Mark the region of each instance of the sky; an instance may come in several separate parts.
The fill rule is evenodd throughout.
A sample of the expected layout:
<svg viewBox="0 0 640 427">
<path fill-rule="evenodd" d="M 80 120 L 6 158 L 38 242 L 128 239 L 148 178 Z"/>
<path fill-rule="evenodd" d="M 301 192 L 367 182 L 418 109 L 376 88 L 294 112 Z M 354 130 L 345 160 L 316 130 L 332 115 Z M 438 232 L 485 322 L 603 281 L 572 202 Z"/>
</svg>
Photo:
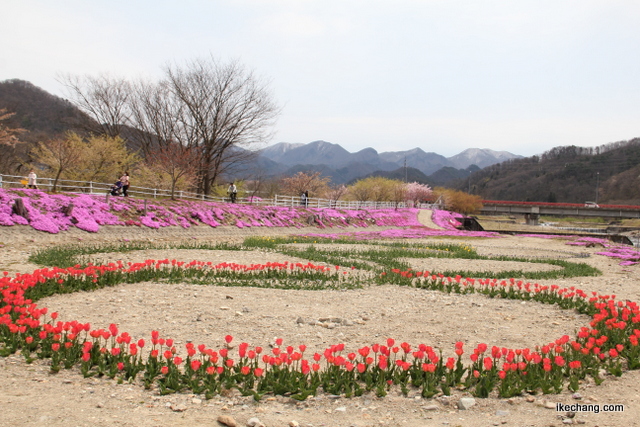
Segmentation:
<svg viewBox="0 0 640 427">
<path fill-rule="evenodd" d="M 459 0 L 173 0 L 49 1 L 22 0 L 5 2 L 0 13 L 0 37 L 3 41 L 0 80 L 17 78 L 28 81 L 53 94 L 66 97 L 59 77 L 64 74 L 159 79 L 166 64 L 184 65 L 190 60 L 213 57 L 222 62 L 238 61 L 267 83 L 274 100 L 282 109 L 269 142 L 305 143 L 321 140 L 339 144 L 352 153 L 371 146 L 379 152 L 408 150 L 416 147 L 450 157 L 468 148 L 486 148 L 529 156 L 563 145 L 593 146 L 640 137 L 640 2 L 633 0 L 519 1 Z"/>
</svg>

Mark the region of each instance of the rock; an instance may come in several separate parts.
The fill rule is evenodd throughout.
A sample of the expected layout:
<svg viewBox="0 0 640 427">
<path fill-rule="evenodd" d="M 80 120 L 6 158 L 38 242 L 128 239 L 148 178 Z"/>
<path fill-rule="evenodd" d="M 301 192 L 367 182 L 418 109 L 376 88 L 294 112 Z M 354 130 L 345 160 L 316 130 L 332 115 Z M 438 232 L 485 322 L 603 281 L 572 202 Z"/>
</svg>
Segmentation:
<svg viewBox="0 0 640 427">
<path fill-rule="evenodd" d="M 253 417 L 248 420 L 246 425 L 250 427 L 266 427 L 257 417 Z"/>
<path fill-rule="evenodd" d="M 222 306 L 221 305 L 220 310 L 230 310 L 231 308 L 226 306 Z"/>
<path fill-rule="evenodd" d="M 509 415 L 509 411 L 507 410 L 497 410 L 495 414 L 497 416 L 507 416 Z"/>
<path fill-rule="evenodd" d="M 535 402 L 536 398 L 532 396 L 528 396 L 524 399 L 528 402 L 531 403 Z"/>
<path fill-rule="evenodd" d="M 547 409 L 556 409 L 556 407 L 555 403 L 549 401 L 545 401 L 542 406 Z"/>
<path fill-rule="evenodd" d="M 303 317 L 298 317 L 296 321 L 297 324 L 301 324 L 305 323 L 305 319 L 301 318 Z"/>
<path fill-rule="evenodd" d="M 193 398 L 192 401 L 193 404 L 201 404 L 202 402 L 202 400 L 198 398 Z"/>
<path fill-rule="evenodd" d="M 183 412 L 187 410 L 187 409 L 186 405 L 182 404 L 171 404 L 170 407 L 171 410 L 175 412 Z"/>
<path fill-rule="evenodd" d="M 431 405 L 422 406 L 422 409 L 426 411 L 435 411 L 439 409 L 439 406 L 435 404 L 429 404 Z"/>
<path fill-rule="evenodd" d="M 574 423 L 573 419 L 567 418 L 565 419 L 563 419 L 562 422 L 564 424 L 572 424 Z"/>
<path fill-rule="evenodd" d="M 577 393 L 573 393 L 572 396 L 573 399 L 580 400 L 583 398 L 581 394 L 576 392 Z"/>
<path fill-rule="evenodd" d="M 297 421 L 293 420 L 288 423 L 288 426 L 291 427 L 299 427 L 299 423 Z"/>
<path fill-rule="evenodd" d="M 462 397 L 458 402 L 458 409 L 463 410 L 467 410 L 469 409 L 476 404 L 475 398 L 471 397 Z"/>
<path fill-rule="evenodd" d="M 340 407 L 338 407 L 334 410 L 337 412 L 346 412 L 346 407 L 342 406 Z"/>
<path fill-rule="evenodd" d="M 237 422 L 230 416 L 226 415 L 222 415 L 217 418 L 217 422 L 221 424 L 225 425 L 229 427 L 237 427 Z"/>
</svg>

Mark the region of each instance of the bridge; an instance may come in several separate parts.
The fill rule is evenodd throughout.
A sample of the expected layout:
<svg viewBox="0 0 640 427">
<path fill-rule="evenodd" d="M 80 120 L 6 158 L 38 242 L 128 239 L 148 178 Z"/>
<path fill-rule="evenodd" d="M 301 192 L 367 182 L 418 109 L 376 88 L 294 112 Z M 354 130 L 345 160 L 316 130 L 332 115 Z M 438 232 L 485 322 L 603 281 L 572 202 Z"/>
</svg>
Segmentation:
<svg viewBox="0 0 640 427">
<path fill-rule="evenodd" d="M 588 217 L 625 218 L 640 218 L 640 206 L 624 205 L 608 205 L 604 204 L 596 205 L 592 203 L 580 204 L 562 203 L 529 202 L 507 201 L 483 200 L 482 205 L 481 214 L 485 215 L 506 214 L 515 214 L 524 215 L 528 224 L 537 225 L 540 215 Z"/>
</svg>

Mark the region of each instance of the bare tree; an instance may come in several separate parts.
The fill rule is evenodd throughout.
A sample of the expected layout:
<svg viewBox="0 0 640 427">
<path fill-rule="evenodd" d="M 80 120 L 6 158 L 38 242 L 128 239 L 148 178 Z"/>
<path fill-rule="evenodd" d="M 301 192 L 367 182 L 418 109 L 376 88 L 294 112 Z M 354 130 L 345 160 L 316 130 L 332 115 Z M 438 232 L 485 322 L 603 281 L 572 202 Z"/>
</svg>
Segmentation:
<svg viewBox="0 0 640 427">
<path fill-rule="evenodd" d="M 176 66 L 167 66 L 165 70 L 169 89 L 182 106 L 178 119 L 186 144 L 201 147 L 199 174 L 202 186 L 201 191 L 208 194 L 215 180 L 225 167 L 247 154 L 239 150 L 233 152 L 232 147 L 247 147 L 254 143 L 266 141 L 271 137 L 269 131 L 279 113 L 279 109 L 272 100 L 266 84 L 261 81 L 251 72 L 246 71 L 237 61 L 222 65 L 212 58 L 208 60 L 195 60 L 183 68 Z"/>
<path fill-rule="evenodd" d="M 106 74 L 102 74 L 96 77 L 87 75 L 83 77 L 68 75 L 62 75 L 58 79 L 67 89 L 68 96 L 75 105 L 96 121 L 87 125 L 87 130 L 93 133 L 102 134 L 111 137 L 120 136 L 129 115 L 128 104 L 131 93 L 130 83 L 121 78 L 113 77 Z"/>
<path fill-rule="evenodd" d="M 77 78 L 65 77 L 63 82 L 69 90 L 73 102 L 97 121 L 100 133 L 111 136 L 120 134 L 124 129 L 124 124 L 130 126 L 126 135 L 121 135 L 140 146 L 145 156 L 149 156 L 154 150 L 177 143 L 197 153 L 199 192 L 209 194 L 217 177 L 253 160 L 254 153 L 245 149 L 258 142 L 266 142 L 270 137 L 270 130 L 279 112 L 266 83 L 256 77 L 253 72 L 247 70 L 237 62 L 222 64 L 211 58 L 207 60 L 195 60 L 183 66 L 169 65 L 164 68 L 165 78 L 157 82 L 141 82 L 133 83 L 106 76 Z"/>
<path fill-rule="evenodd" d="M 171 199 L 175 201 L 175 194 L 176 186 L 179 180 L 186 181 L 187 184 L 194 184 L 197 167 L 197 158 L 196 147 L 186 147 L 180 144 L 174 143 L 175 144 L 159 146 L 148 158 L 150 168 L 162 174 L 167 175 L 171 183 Z"/>
</svg>

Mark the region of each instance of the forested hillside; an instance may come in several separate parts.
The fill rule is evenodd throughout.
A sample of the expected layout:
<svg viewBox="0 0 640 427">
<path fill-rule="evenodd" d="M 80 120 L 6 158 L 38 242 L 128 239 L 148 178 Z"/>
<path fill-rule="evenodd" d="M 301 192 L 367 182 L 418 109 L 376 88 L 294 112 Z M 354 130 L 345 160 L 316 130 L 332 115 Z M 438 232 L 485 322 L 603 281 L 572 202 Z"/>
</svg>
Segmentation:
<svg viewBox="0 0 640 427">
<path fill-rule="evenodd" d="M 600 203 L 640 204 L 640 137 L 627 141 L 622 141 L 592 148 L 571 146 L 557 147 L 539 156 L 511 160 L 485 168 L 471 175 L 470 180 L 458 181 L 455 187 L 462 190 L 471 189 L 471 193 L 481 195 L 484 199 L 529 201 L 579 203 L 596 200 Z"/>
<path fill-rule="evenodd" d="M 20 136 L 20 140 L 30 143 L 36 142 L 58 136 L 69 130 L 82 128 L 90 119 L 68 101 L 51 94 L 29 82 L 17 79 L 13 79 L 0 82 L 0 108 L 16 114 L 3 123 L 10 128 L 21 128 L 25 130 Z"/>
</svg>

